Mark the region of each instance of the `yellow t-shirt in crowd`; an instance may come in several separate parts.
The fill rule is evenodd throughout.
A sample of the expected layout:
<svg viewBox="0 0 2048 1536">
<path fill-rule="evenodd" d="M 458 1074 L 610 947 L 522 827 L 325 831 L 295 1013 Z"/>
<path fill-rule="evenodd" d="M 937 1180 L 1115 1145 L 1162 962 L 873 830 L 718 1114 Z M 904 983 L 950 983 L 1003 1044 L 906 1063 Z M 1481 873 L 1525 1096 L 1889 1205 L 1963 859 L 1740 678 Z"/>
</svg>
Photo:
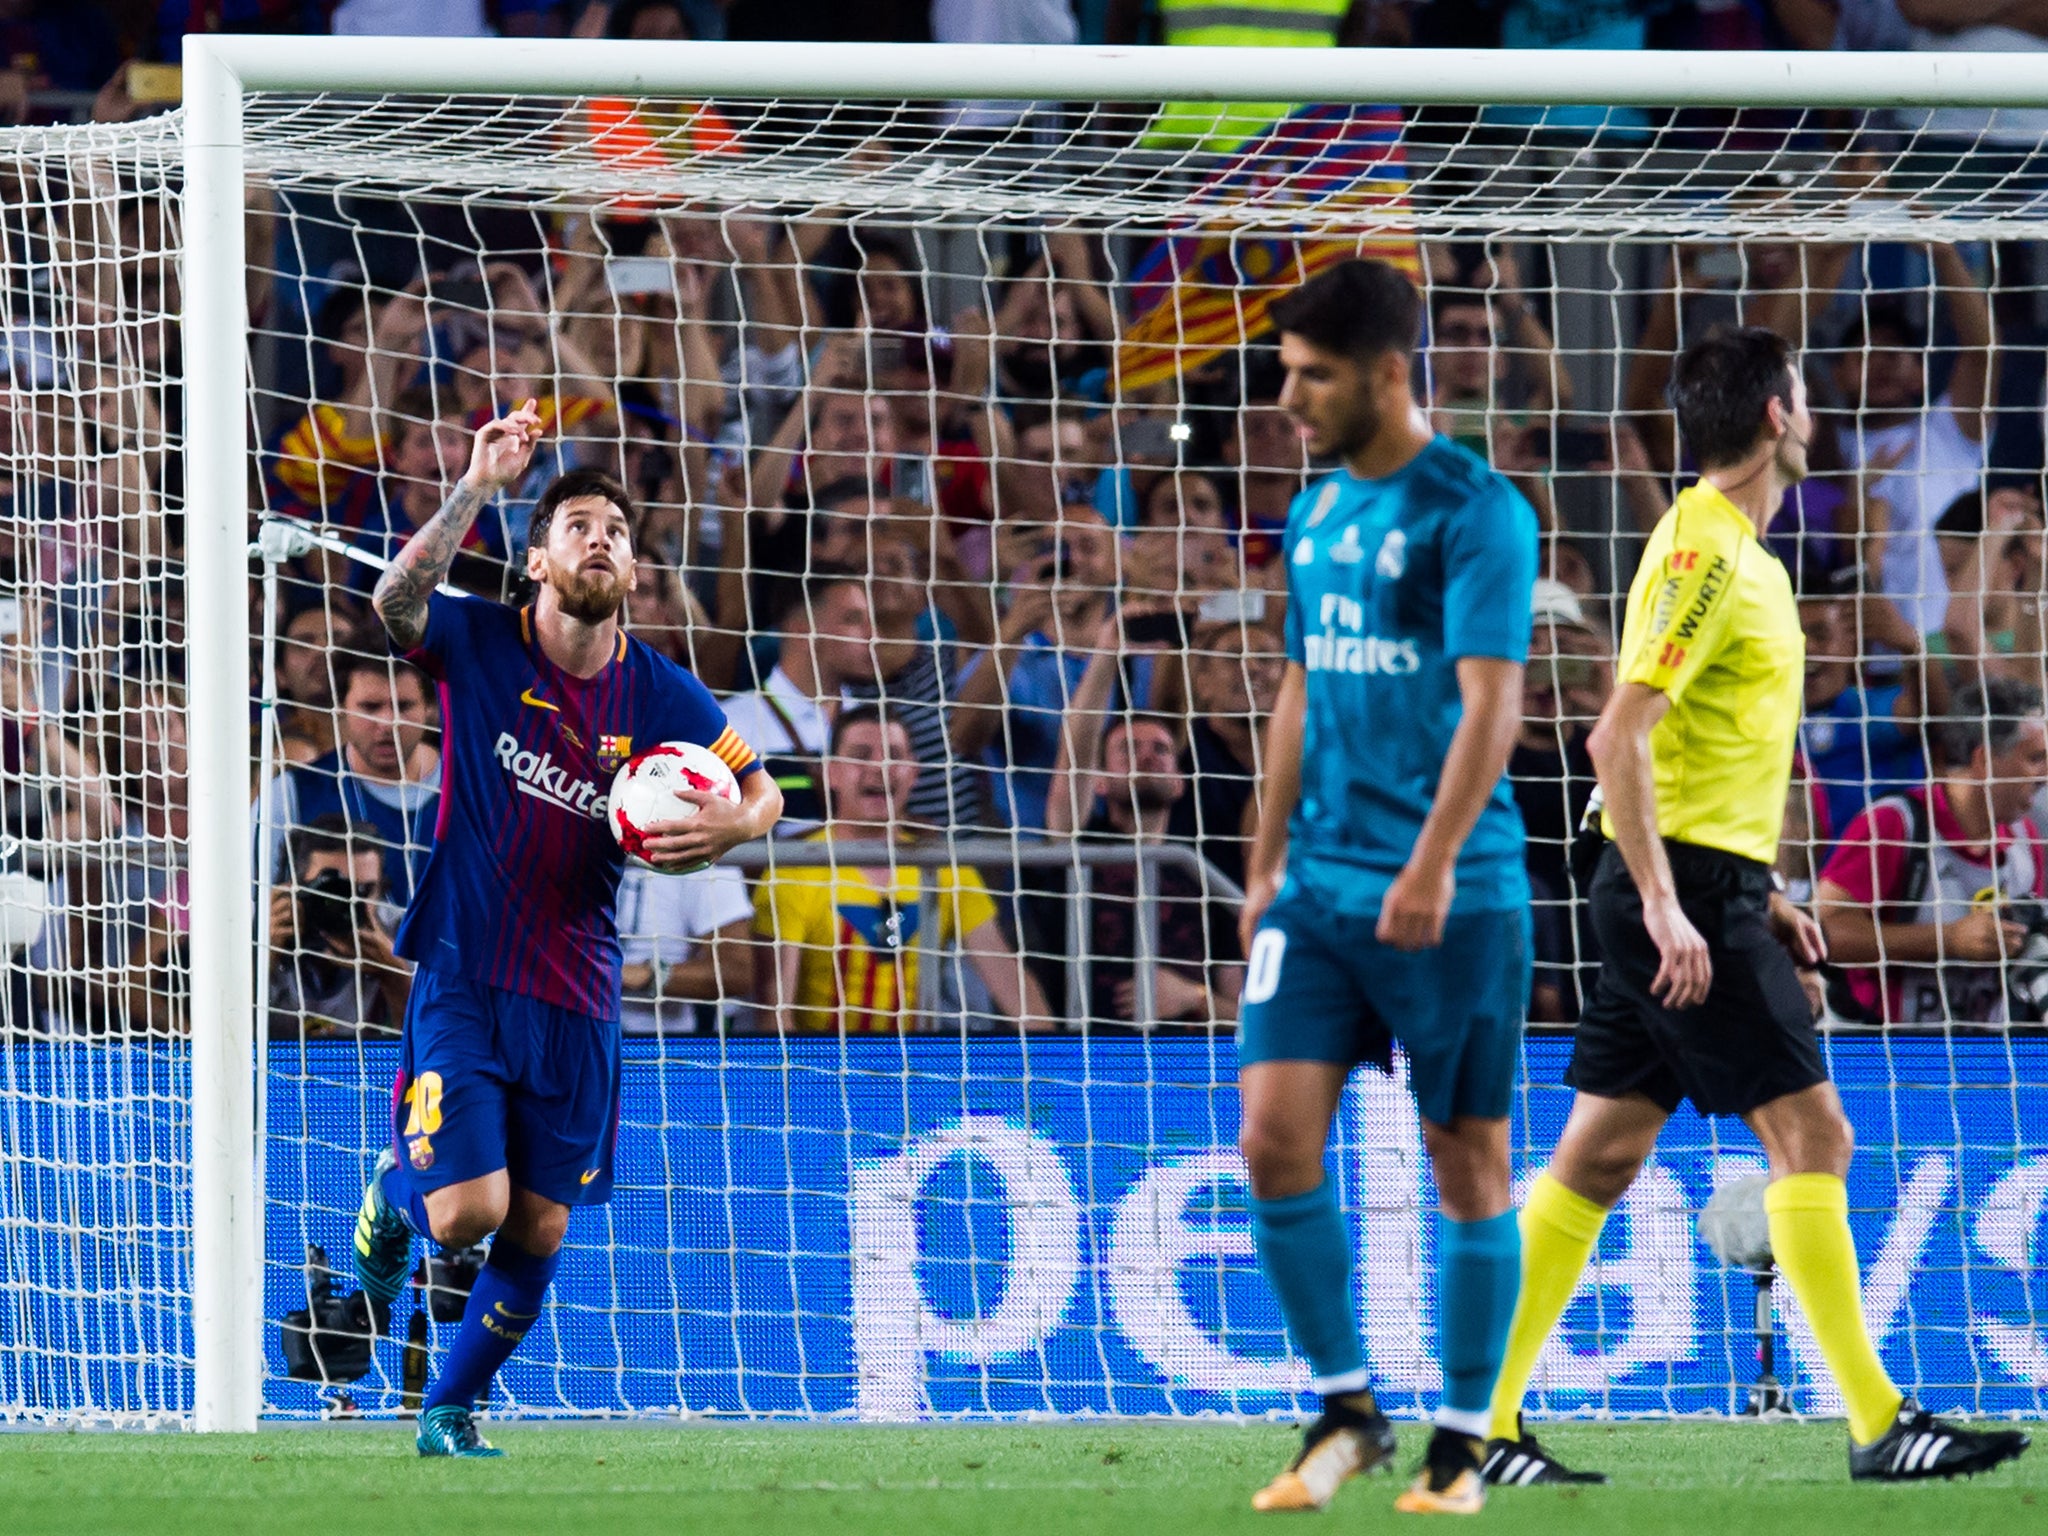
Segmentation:
<svg viewBox="0 0 2048 1536">
<path fill-rule="evenodd" d="M 892 884 L 882 872 L 845 867 L 781 868 L 760 883 L 755 894 L 755 933 L 780 943 L 797 945 L 800 955 L 795 1002 L 795 1025 L 801 1032 L 836 1033 L 898 1032 L 916 1023 L 922 892 L 935 893 L 939 934 L 927 947 L 944 953 L 998 913 L 979 873 L 971 869 L 895 869 Z"/>
<path fill-rule="evenodd" d="M 1658 829 L 1664 837 L 1726 851 L 1767 864 L 1776 858 L 1803 699 L 1805 645 L 1791 580 L 1781 562 L 1760 542 L 1751 521 L 1718 490 L 1702 481 L 1682 492 L 1654 529 L 1630 589 L 1617 678 L 1664 692 L 1672 706 L 1650 735 Z M 1612 817 L 1602 816 L 1606 832 L 1613 836 Z"/>
</svg>

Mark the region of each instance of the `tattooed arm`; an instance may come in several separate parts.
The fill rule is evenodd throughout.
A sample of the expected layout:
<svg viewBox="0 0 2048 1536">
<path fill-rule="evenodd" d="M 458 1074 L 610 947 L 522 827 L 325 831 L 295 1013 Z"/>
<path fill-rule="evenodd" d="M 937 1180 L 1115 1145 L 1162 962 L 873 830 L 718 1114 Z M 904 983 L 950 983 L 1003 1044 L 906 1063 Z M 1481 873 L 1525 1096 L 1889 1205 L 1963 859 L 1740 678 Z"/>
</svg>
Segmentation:
<svg viewBox="0 0 2048 1536">
<path fill-rule="evenodd" d="M 487 423 L 476 433 L 469 469 L 437 513 L 411 537 L 379 579 L 373 594 L 373 607 L 394 642 L 402 651 L 418 647 L 426 632 L 429 596 L 447 575 L 485 501 L 525 472 L 541 432 L 536 402 L 530 401 L 504 418 Z"/>
</svg>

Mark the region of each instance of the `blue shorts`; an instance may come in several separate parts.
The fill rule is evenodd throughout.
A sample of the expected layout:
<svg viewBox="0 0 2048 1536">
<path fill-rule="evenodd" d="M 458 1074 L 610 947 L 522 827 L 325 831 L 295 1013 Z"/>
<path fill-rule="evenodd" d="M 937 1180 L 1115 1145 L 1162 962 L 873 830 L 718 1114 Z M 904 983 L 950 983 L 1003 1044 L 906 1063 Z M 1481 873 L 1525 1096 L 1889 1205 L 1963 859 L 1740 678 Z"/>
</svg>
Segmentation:
<svg viewBox="0 0 2048 1536">
<path fill-rule="evenodd" d="M 1239 1033 L 1239 1066 L 1265 1061 L 1307 1060 L 1392 1069 L 1392 1043 L 1399 1041 L 1408 1060 L 1411 1087 L 1422 1117 L 1441 1126 L 1462 1115 L 1499 1119 L 1508 1116 L 1531 980 L 1531 921 L 1528 909 L 1450 916 L 1440 947 L 1406 952 L 1381 944 L 1375 936 L 1376 918 L 1335 914 L 1290 884 L 1264 915 L 1248 958 Z"/>
<path fill-rule="evenodd" d="M 436 970 L 419 969 L 414 977 L 402 1038 L 400 1072 L 392 1094 L 393 1151 L 419 1187 L 429 1191 L 507 1170 L 513 1184 L 565 1205 L 604 1203 L 611 1194 L 619 1101 L 621 1026 Z"/>
</svg>

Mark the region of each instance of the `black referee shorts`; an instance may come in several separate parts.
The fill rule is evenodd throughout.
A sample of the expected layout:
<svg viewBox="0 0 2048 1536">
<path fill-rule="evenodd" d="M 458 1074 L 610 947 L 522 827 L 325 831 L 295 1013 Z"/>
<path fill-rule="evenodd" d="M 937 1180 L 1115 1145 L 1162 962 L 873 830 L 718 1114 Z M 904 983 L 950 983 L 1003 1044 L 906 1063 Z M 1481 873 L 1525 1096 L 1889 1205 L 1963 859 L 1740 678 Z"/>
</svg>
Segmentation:
<svg viewBox="0 0 2048 1536">
<path fill-rule="evenodd" d="M 1809 1004 L 1792 959 L 1768 926 L 1770 871 L 1762 864 L 1718 850 L 1666 840 L 1666 847 L 1683 911 L 1708 944 L 1713 973 L 1706 1000 L 1678 1013 L 1665 1007 L 1649 992 L 1661 958 L 1645 927 L 1640 896 L 1618 849 L 1610 845 L 1601 856 L 1590 891 L 1590 913 L 1603 958 L 1593 994 L 1578 1024 L 1566 1082 L 1585 1093 L 1614 1098 L 1641 1093 L 1669 1112 L 1687 1098 L 1706 1115 L 1738 1115 L 1828 1079 Z"/>
</svg>

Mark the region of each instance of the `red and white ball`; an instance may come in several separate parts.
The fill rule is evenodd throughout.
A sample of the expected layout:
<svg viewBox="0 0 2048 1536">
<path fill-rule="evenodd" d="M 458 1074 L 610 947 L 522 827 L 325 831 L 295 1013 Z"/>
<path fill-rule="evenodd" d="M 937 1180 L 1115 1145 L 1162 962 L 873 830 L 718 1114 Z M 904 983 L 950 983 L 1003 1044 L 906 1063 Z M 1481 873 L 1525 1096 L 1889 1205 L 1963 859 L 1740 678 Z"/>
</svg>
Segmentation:
<svg viewBox="0 0 2048 1536">
<path fill-rule="evenodd" d="M 695 819 L 700 807 L 676 794 L 682 788 L 720 796 L 737 805 L 743 799 L 736 778 L 726 763 L 705 747 L 689 742 L 665 742 L 633 756 L 619 769 L 610 792 L 607 809 L 611 829 L 630 862 L 644 868 L 655 868 L 645 856 L 647 829 L 665 823 Z M 702 864 L 685 869 L 668 869 L 664 873 L 689 874 L 709 866 Z"/>
</svg>

